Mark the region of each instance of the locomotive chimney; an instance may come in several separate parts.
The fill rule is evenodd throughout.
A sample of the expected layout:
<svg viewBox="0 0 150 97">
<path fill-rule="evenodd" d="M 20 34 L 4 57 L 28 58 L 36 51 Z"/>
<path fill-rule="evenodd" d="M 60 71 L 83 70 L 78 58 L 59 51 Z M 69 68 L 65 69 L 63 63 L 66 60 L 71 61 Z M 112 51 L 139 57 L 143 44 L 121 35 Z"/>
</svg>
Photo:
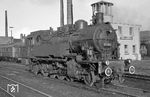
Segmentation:
<svg viewBox="0 0 150 97">
<path fill-rule="evenodd" d="M 73 24 L 73 9 L 72 0 L 67 0 L 67 24 Z"/>
<path fill-rule="evenodd" d="M 93 14 L 92 18 L 92 22 L 95 26 L 95 24 L 100 24 L 104 23 L 104 18 L 103 13 L 99 12 L 95 14 Z"/>
<path fill-rule="evenodd" d="M 97 24 L 100 24 L 104 22 L 104 17 L 103 13 L 99 12 L 100 13 L 96 13 L 96 18 Z"/>
<path fill-rule="evenodd" d="M 8 25 L 7 14 L 7 10 L 5 10 L 5 37 L 8 37 Z"/>
<path fill-rule="evenodd" d="M 60 27 L 64 26 L 64 9 L 63 0 L 60 0 Z"/>
</svg>

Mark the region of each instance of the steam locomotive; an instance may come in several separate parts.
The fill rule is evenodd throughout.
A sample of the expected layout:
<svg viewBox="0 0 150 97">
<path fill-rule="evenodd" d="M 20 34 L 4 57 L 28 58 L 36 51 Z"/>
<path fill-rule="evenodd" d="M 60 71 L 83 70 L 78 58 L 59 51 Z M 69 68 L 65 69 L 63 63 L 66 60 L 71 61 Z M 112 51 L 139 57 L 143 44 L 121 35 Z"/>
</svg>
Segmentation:
<svg viewBox="0 0 150 97">
<path fill-rule="evenodd" d="M 103 13 L 96 13 L 93 17 L 93 24 L 91 25 L 87 25 L 87 22 L 83 20 L 79 20 L 74 23 L 76 24 L 70 25 L 65 25 L 61 27 L 59 27 L 57 31 L 50 30 L 33 32 L 29 35 L 28 36 L 26 40 L 26 47 L 27 47 L 29 51 L 27 55 L 30 59 L 30 71 L 34 72 L 36 74 L 41 73 L 45 76 L 48 76 L 54 78 L 69 80 L 69 81 L 76 80 L 83 80 L 86 84 L 91 86 L 96 82 L 101 80 L 102 83 L 108 83 L 117 78 L 120 80 L 122 79 L 122 74 L 124 73 L 125 67 L 124 62 L 122 61 L 118 61 L 118 47 L 119 45 L 117 41 L 117 36 L 115 31 L 111 25 L 110 23 L 104 23 L 103 20 Z M 130 67 L 131 66 L 126 66 L 128 71 Z M 133 71 L 134 67 L 130 69 Z"/>
<path fill-rule="evenodd" d="M 52 78 L 56 78 L 70 81 L 79 80 L 83 80 L 87 85 L 92 86 L 96 81 L 102 82 L 102 84 L 106 83 L 110 83 L 112 80 L 116 80 L 117 78 L 120 82 L 124 79 L 121 78 L 125 71 L 132 73 L 134 73 L 135 69 L 131 64 L 131 60 L 119 61 L 119 53 L 118 48 L 119 44 L 117 41 L 117 36 L 115 31 L 109 22 L 104 23 L 103 17 L 103 13 L 99 12 L 96 13 L 92 15 L 92 23 L 90 26 L 86 21 L 82 20 L 79 20 L 74 23 L 76 24 L 69 24 L 58 27 L 57 31 L 52 30 L 54 29 L 46 30 L 42 30 L 34 32 L 27 36 L 25 41 L 25 45 L 20 47 L 24 49 L 20 53 L 20 55 L 25 55 L 20 57 L 23 60 L 27 60 L 29 68 L 30 71 L 36 74 L 40 73 L 44 76 L 48 76 Z"/>
</svg>

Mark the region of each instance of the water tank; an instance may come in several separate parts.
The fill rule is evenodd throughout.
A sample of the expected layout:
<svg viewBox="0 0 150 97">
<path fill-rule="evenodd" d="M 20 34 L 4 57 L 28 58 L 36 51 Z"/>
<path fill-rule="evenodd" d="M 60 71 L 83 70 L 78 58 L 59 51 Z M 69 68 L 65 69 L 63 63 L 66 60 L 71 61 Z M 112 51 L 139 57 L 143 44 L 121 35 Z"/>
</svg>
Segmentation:
<svg viewBox="0 0 150 97">
<path fill-rule="evenodd" d="M 88 23 L 84 20 L 79 20 L 75 22 L 75 28 L 78 30 L 86 28 L 88 25 Z"/>
</svg>

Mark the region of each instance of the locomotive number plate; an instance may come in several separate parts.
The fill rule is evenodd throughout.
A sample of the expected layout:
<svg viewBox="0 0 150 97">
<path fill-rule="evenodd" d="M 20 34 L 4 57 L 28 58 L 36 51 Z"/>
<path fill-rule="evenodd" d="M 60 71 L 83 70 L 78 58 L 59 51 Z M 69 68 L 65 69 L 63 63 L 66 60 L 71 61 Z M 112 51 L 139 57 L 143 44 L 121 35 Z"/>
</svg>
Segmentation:
<svg viewBox="0 0 150 97">
<path fill-rule="evenodd" d="M 111 46 L 111 43 L 104 43 L 104 46 Z"/>
</svg>

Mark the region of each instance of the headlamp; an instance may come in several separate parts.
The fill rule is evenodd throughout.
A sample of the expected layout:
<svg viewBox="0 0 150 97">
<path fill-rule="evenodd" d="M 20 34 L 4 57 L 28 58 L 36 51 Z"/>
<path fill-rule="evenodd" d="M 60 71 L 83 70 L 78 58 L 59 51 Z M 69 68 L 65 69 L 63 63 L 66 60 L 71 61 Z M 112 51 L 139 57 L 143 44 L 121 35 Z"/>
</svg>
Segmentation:
<svg viewBox="0 0 150 97">
<path fill-rule="evenodd" d="M 129 72 L 130 74 L 134 74 L 135 72 L 135 67 L 134 66 L 130 66 L 129 68 Z"/>
<path fill-rule="evenodd" d="M 128 63 L 131 63 L 131 61 L 132 60 L 128 59 Z"/>
<path fill-rule="evenodd" d="M 108 66 L 105 70 L 105 75 L 107 76 L 111 76 L 112 72 L 112 69 L 109 67 Z"/>
<path fill-rule="evenodd" d="M 106 63 L 105 64 L 108 66 L 110 63 L 108 60 L 104 62 Z"/>
</svg>

